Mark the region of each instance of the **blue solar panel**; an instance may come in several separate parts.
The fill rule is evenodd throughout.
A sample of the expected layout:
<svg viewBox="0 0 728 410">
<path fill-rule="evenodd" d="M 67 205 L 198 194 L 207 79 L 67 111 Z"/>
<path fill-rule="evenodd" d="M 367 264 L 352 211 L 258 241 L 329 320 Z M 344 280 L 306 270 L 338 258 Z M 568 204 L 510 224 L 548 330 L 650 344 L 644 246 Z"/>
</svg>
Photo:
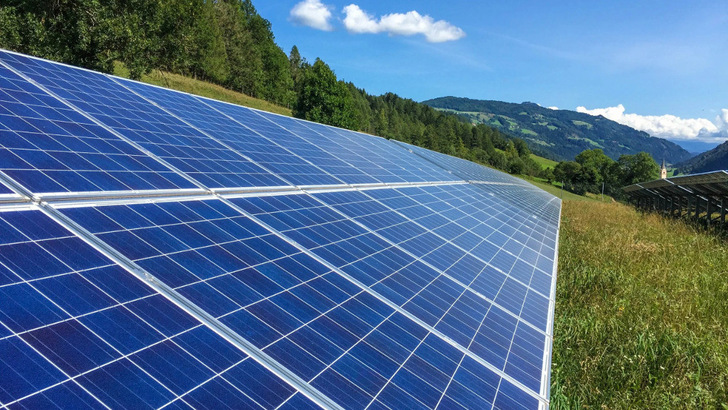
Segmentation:
<svg viewBox="0 0 728 410">
<path fill-rule="evenodd" d="M 446 240 L 428 233 L 426 229 L 386 209 L 360 192 L 349 191 L 309 196 L 296 195 L 233 199 L 236 204 L 338 268 L 370 289 L 480 357 L 539 394 L 541 388 L 549 304 L 548 296 L 540 294 L 509 275 L 510 271 L 496 270 L 499 264 L 487 265 L 492 255 L 485 261 L 468 256 L 465 250 L 447 244 Z M 376 231 L 392 229 L 393 236 L 378 235 L 325 205 L 326 204 L 359 202 L 349 210 L 356 221 L 377 226 Z M 448 257 L 439 251 L 458 253 L 451 266 L 441 264 L 435 259 Z M 520 313 L 533 307 L 538 311 L 536 324 L 530 322 Z M 519 353 L 530 353 L 518 356 L 511 347 L 515 342 L 524 347 Z M 515 338 L 518 331 L 530 334 L 531 339 Z M 417 212 L 429 212 L 423 206 L 417 205 Z M 373 211 L 378 215 L 370 218 L 366 211 Z M 407 239 L 397 242 L 398 234 Z M 468 280 L 462 281 L 464 275 L 469 275 Z"/>
<path fill-rule="evenodd" d="M 247 107 L 229 106 L 229 112 L 240 112 L 241 122 L 235 120 L 212 107 L 213 101 L 170 90 L 150 86 L 127 80 L 115 79 L 126 87 L 141 95 L 145 98 L 158 104 L 162 107 L 195 127 L 220 141 L 269 169 L 286 181 L 295 185 L 316 185 L 337 184 L 341 182 L 314 164 L 305 160 L 289 149 L 257 133 L 250 128 L 264 120 L 257 118 Z M 247 117 L 255 119 L 253 121 L 243 121 Z M 242 116 L 244 112 L 249 112 L 247 116 Z"/>
<path fill-rule="evenodd" d="M 441 167 L 450 171 L 455 175 L 463 179 L 470 181 L 481 181 L 507 183 L 519 185 L 530 185 L 521 179 L 487 167 L 466 160 L 416 146 L 402 142 L 395 142 L 405 149 L 411 151 L 415 154 L 424 158 Z"/>
<path fill-rule="evenodd" d="M 194 201 L 63 209 L 64 213 L 85 226 L 102 240 L 113 246 L 154 276 L 202 308 L 344 407 L 366 406 L 371 403 L 408 402 L 434 407 L 443 394 L 463 354 L 372 295 L 218 200 Z M 488 398 L 495 393 L 500 377 L 487 370 L 480 370 L 489 378 L 471 377 L 483 385 L 494 379 Z M 466 383 L 450 395 L 460 400 L 486 393 L 470 390 Z M 308 196 L 296 195 L 292 201 L 312 201 Z M 96 220 L 115 221 L 100 225 L 87 222 Z M 421 390 L 429 392 L 429 397 L 420 397 Z M 432 373 L 433 379 L 423 376 L 424 371 Z M 279 201 L 288 202 L 290 197 L 279 197 Z"/>
<path fill-rule="evenodd" d="M 286 185 L 281 179 L 264 170 L 230 149 L 166 112 L 153 105 L 105 75 L 12 54 L 2 53 L 0 57 L 9 66 L 29 77 L 110 128 L 192 177 L 207 188 L 266 186 Z"/>
<path fill-rule="evenodd" d="M 230 104 L 205 99 L 205 103 L 240 123 L 244 124 L 259 134 L 282 146 L 326 172 L 341 183 L 355 184 L 362 183 L 373 183 L 378 182 L 375 178 L 356 168 L 352 165 L 338 158 L 337 153 L 330 153 L 291 132 L 284 127 L 265 118 L 253 110 Z M 298 185 L 312 185 L 333 184 L 333 181 L 310 180 L 301 174 L 302 182 Z"/>
<path fill-rule="evenodd" d="M 0 309 L 0 404 L 9 408 L 64 407 L 115 407 L 132 408 L 168 405 L 217 407 L 215 403 L 235 407 L 273 408 L 294 396 L 295 390 L 235 347 L 39 211 L 0 211 Z M 299 396 L 296 401 L 308 401 Z"/>
<path fill-rule="evenodd" d="M 258 111 L 11 53 L 0 51 L 0 203 L 0 255 L 0 407 L 100 407 L 365 408 L 533 408 L 547 406 L 560 201 L 526 182 L 464 160 L 364 134 Z M 36 198 L 37 205 L 19 205 L 23 198 L 7 187 Z"/>
<path fill-rule="evenodd" d="M 122 140 L 90 120 L 0 65 L 0 169 L 33 192 L 38 193 L 193 188 L 194 186 L 179 175 Z"/>
<path fill-rule="evenodd" d="M 458 179 L 442 169 L 418 157 L 396 149 L 391 142 L 359 133 L 349 132 L 324 125 L 300 120 L 265 112 L 257 112 L 262 116 L 292 132 L 329 153 L 363 171 L 377 182 L 388 183 L 434 181 L 444 181 Z"/>
</svg>

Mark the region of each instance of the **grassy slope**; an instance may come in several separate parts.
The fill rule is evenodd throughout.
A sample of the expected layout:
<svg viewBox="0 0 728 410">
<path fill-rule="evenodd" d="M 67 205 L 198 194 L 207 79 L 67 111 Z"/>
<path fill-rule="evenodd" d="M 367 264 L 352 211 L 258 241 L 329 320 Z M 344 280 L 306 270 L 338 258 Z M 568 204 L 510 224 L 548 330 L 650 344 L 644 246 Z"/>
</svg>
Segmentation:
<svg viewBox="0 0 728 410">
<path fill-rule="evenodd" d="M 535 160 L 543 169 L 549 167 L 553 169 L 558 163 L 558 162 L 532 154 L 531 153 L 531 158 Z"/>
<path fill-rule="evenodd" d="M 148 75 L 143 75 L 141 81 L 147 83 L 163 87 L 177 90 L 214 99 L 285 115 L 291 116 L 293 112 L 289 109 L 266 101 L 254 98 L 244 94 L 229 90 L 217 85 L 176 74 L 154 70 Z M 114 74 L 118 76 L 128 78 L 128 71 L 122 64 L 117 63 L 115 67 Z"/>
<path fill-rule="evenodd" d="M 725 408 L 728 396 L 728 246 L 712 236 L 697 232 L 680 222 L 638 213 L 632 208 L 621 204 L 577 201 L 564 201 L 563 206 L 555 321 L 551 400 L 554 409 L 588 407 L 619 408 Z"/>
</svg>

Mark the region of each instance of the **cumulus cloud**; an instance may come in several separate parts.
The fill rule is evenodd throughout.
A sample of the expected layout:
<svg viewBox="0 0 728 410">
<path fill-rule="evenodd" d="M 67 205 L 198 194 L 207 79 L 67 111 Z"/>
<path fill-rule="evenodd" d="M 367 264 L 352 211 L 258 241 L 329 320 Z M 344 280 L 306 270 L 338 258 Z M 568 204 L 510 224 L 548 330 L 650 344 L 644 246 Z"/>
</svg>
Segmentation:
<svg viewBox="0 0 728 410">
<path fill-rule="evenodd" d="M 330 21 L 332 13 L 329 7 L 325 5 L 319 0 L 305 0 L 296 4 L 290 12 L 290 19 L 296 23 L 316 29 L 326 31 L 330 31 L 334 29 Z"/>
<path fill-rule="evenodd" d="M 576 111 L 596 116 L 601 115 L 611 120 L 631 127 L 657 137 L 681 140 L 701 140 L 709 142 L 716 142 L 725 140 L 725 136 L 728 131 L 728 109 L 723 109 L 713 122 L 704 118 L 682 118 L 672 115 L 648 116 L 626 113 L 624 105 L 620 104 L 615 107 L 588 109 L 582 106 L 577 107 Z"/>
<path fill-rule="evenodd" d="M 550 106 L 546 108 L 548 108 L 549 109 L 554 110 L 558 110 L 560 109 L 556 106 Z"/>
<path fill-rule="evenodd" d="M 437 43 L 457 40 L 465 36 L 465 32 L 461 29 L 444 20 L 436 21 L 428 15 L 422 15 L 415 10 L 404 13 L 395 13 L 383 15 L 379 19 L 367 13 L 354 3 L 343 8 L 345 16 L 343 23 L 348 32 L 357 34 L 368 33 L 386 33 L 393 35 L 411 36 L 420 34 L 425 36 L 428 42 Z"/>
</svg>

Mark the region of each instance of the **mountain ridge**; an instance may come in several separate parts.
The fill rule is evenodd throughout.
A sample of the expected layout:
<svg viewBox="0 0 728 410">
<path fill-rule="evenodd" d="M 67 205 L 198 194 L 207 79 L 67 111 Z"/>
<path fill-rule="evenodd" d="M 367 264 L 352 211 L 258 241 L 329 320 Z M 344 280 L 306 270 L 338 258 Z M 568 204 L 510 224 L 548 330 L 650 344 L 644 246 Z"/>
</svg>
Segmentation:
<svg viewBox="0 0 728 410">
<path fill-rule="evenodd" d="M 681 173 L 688 174 L 724 170 L 728 170 L 728 140 L 720 145 L 709 151 L 703 153 L 686 161 L 677 164 L 676 167 Z"/>
<path fill-rule="evenodd" d="M 503 132 L 526 141 L 529 147 L 535 154 L 556 160 L 573 160 L 576 155 L 587 149 L 601 148 L 606 155 L 616 160 L 620 155 L 637 153 L 643 151 L 647 152 L 658 162 L 664 159 L 669 163 L 674 164 L 688 160 L 693 155 L 675 143 L 661 138 L 653 137 L 646 133 L 618 123 L 601 116 L 595 116 L 568 110 L 556 110 L 543 107 L 533 102 L 513 103 L 491 100 L 479 100 L 457 97 L 441 97 L 424 101 L 422 103 L 443 111 L 453 112 L 473 123 L 480 123 L 493 126 Z"/>
</svg>

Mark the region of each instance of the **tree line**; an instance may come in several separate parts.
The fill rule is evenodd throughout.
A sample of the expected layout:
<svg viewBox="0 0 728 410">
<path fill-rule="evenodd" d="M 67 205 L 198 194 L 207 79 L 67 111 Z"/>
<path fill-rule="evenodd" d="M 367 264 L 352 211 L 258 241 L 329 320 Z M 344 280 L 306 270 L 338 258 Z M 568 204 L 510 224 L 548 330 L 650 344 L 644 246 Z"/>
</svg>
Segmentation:
<svg viewBox="0 0 728 410">
<path fill-rule="evenodd" d="M 489 126 L 471 124 L 427 106 L 391 93 L 375 97 L 351 83 L 340 80 L 326 63 L 319 59 L 310 64 L 294 45 L 288 56 L 276 43 L 270 22 L 259 15 L 250 0 L 5 0 L 0 8 L 0 47 L 103 72 L 113 72 L 115 62 L 122 62 L 135 80 L 155 69 L 177 73 L 209 82 L 290 108 L 297 117 L 395 139 L 488 165 L 511 173 L 535 175 L 541 171 L 539 165 L 532 160 L 529 149 L 522 140 L 512 138 Z"/>
<path fill-rule="evenodd" d="M 588 192 L 596 194 L 604 193 L 615 198 L 622 199 L 624 195 L 621 188 L 625 186 L 641 182 L 657 179 L 659 175 L 659 166 L 649 154 L 643 152 L 633 155 L 622 155 L 616 162 L 606 155 L 601 149 L 594 149 L 584 151 L 577 155 L 574 161 L 561 161 L 552 169 L 546 169 L 543 176 L 550 182 L 563 182 L 564 188 L 572 192 L 582 195 Z"/>
</svg>

